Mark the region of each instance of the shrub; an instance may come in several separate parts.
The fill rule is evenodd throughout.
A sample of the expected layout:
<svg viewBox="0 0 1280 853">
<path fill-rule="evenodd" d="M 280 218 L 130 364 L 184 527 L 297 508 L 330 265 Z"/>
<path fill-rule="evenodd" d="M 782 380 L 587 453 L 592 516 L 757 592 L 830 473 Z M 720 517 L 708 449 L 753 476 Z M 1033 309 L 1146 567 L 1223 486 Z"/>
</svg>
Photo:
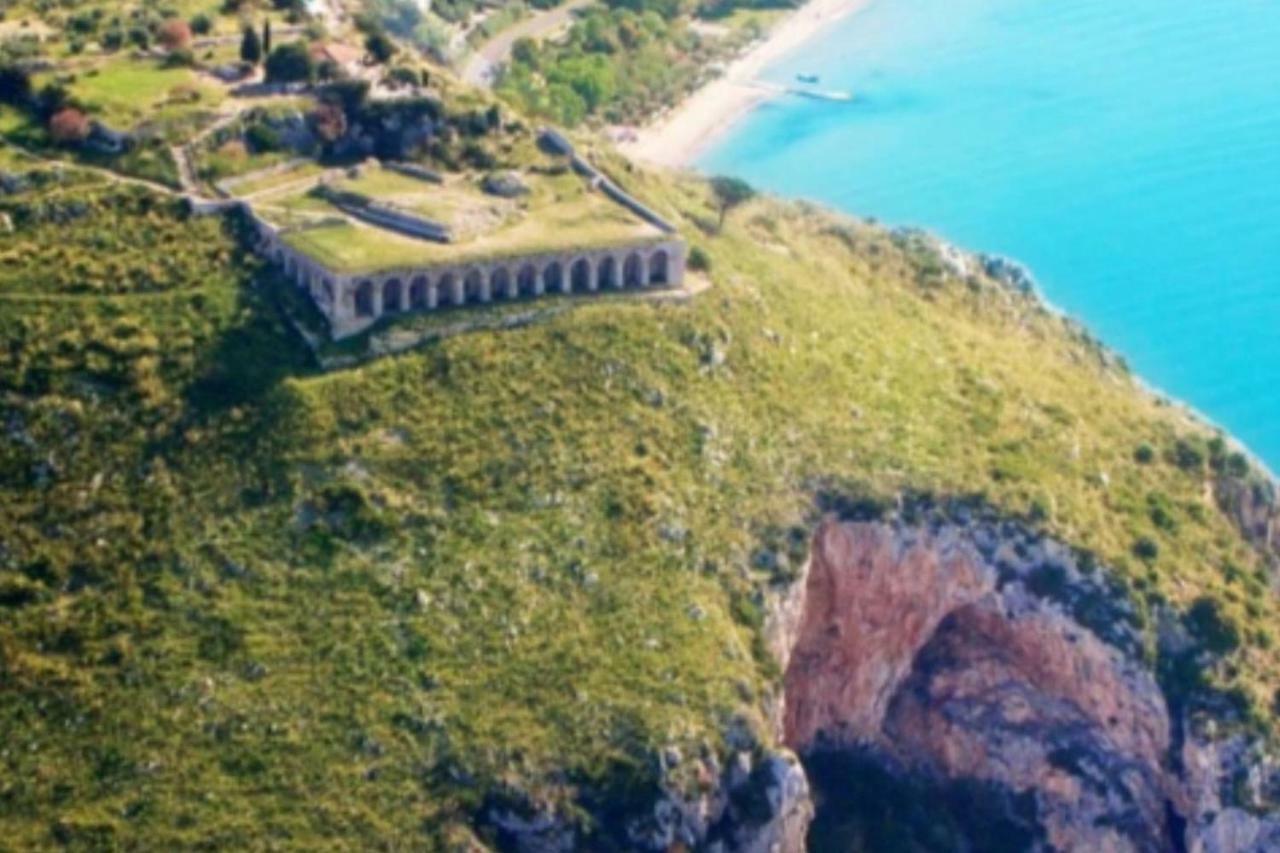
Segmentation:
<svg viewBox="0 0 1280 853">
<path fill-rule="evenodd" d="M 50 118 L 49 125 L 50 136 L 57 144 L 70 145 L 79 144 L 88 138 L 91 130 L 89 118 L 81 111 L 73 107 L 64 107 L 58 111 Z"/>
<path fill-rule="evenodd" d="M 1147 465 L 1154 461 L 1155 457 L 1155 449 L 1149 444 L 1144 442 L 1137 447 L 1134 452 L 1134 459 L 1138 464 Z"/>
<path fill-rule="evenodd" d="M 1227 654 L 1239 647 L 1241 639 L 1240 630 L 1233 620 L 1223 610 L 1222 606 L 1217 600 L 1204 596 L 1195 600 L 1184 617 L 1185 624 L 1192 635 L 1209 651 L 1217 655 Z"/>
<path fill-rule="evenodd" d="M 0 70 L 0 103 L 18 106 L 24 106 L 31 102 L 33 90 L 30 74 L 24 69 L 17 66 L 2 66 Z"/>
<path fill-rule="evenodd" d="M 197 35 L 207 35 L 212 31 L 213 25 L 212 19 L 207 14 L 197 14 L 191 20 L 189 25 L 192 32 Z"/>
<path fill-rule="evenodd" d="M 189 50 L 193 40 L 191 26 L 181 19 L 169 19 L 162 24 L 157 33 L 158 42 L 166 50 L 172 52 Z"/>
<path fill-rule="evenodd" d="M 276 151 L 280 145 L 280 139 L 276 131 L 267 125 L 258 123 L 250 126 L 245 133 L 245 139 L 250 149 L 256 153 Z"/>
<path fill-rule="evenodd" d="M 366 37 L 365 47 L 371 57 L 380 64 L 386 64 L 395 54 L 396 50 L 394 42 L 382 32 L 375 32 Z"/>
<path fill-rule="evenodd" d="M 687 261 L 687 265 L 690 270 L 702 272 L 709 271 L 711 267 L 711 258 L 701 246 L 694 246 L 689 253 Z"/>
<path fill-rule="evenodd" d="M 1152 492 L 1147 498 L 1150 519 L 1159 529 L 1170 532 L 1174 532 L 1179 528 L 1173 504 L 1167 496 L 1159 492 Z"/>
<path fill-rule="evenodd" d="M 416 69 L 404 66 L 398 66 L 389 72 L 388 77 L 392 84 L 399 86 L 417 86 L 422 84 L 422 77 Z"/>
<path fill-rule="evenodd" d="M 1148 562 L 1153 561 L 1158 557 L 1159 551 L 1158 543 L 1149 537 L 1144 536 L 1137 539 L 1132 548 L 1134 555 L 1143 560 Z"/>
<path fill-rule="evenodd" d="M 1197 471 L 1203 468 L 1205 460 L 1204 454 L 1201 449 L 1187 439 L 1179 439 L 1175 444 L 1172 454 L 1172 458 L 1175 465 L 1180 468 L 1187 471 Z"/>
<path fill-rule="evenodd" d="M 196 63 L 195 57 L 191 50 L 186 48 L 178 48 L 168 52 L 164 60 L 164 66 L 169 68 L 188 67 L 193 67 Z"/>
</svg>

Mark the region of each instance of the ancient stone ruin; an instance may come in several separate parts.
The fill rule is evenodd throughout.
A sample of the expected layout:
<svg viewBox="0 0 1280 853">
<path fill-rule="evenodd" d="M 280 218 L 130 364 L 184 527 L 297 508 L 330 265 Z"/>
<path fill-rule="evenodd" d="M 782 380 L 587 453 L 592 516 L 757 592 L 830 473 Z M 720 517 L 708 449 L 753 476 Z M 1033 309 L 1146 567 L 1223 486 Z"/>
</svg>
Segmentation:
<svg viewBox="0 0 1280 853">
<path fill-rule="evenodd" d="M 334 340 L 360 333 L 382 319 L 403 314 L 542 297 L 555 294 L 592 294 L 604 291 L 637 290 L 681 285 L 685 274 L 686 246 L 669 222 L 629 194 L 574 151 L 568 140 L 551 131 L 543 131 L 543 148 L 569 158 L 573 169 L 586 180 L 589 187 L 634 217 L 648 233 L 610 244 L 572 248 L 573 234 L 540 250 L 503 256 L 430 259 L 429 253 L 420 264 L 398 268 L 350 271 L 331 268 L 285 239 L 290 230 L 273 223 L 245 205 L 258 231 L 258 252 L 275 264 L 311 299 L 328 321 Z M 394 215 L 414 222 L 414 228 L 399 222 L 385 223 L 365 211 L 357 218 L 367 225 L 446 244 L 453 238 L 446 224 L 435 225 L 442 233 L 423 233 L 418 218 L 407 213 Z M 364 208 L 393 211 L 370 201 Z"/>
<path fill-rule="evenodd" d="M 661 242 L 495 259 L 485 262 L 405 268 L 375 273 L 345 273 L 334 271 L 283 242 L 277 229 L 259 219 L 260 251 L 307 293 L 328 320 L 333 338 L 340 339 L 359 333 L 382 318 L 400 314 L 539 297 L 551 294 L 592 294 L 604 291 L 667 287 L 680 285 L 684 278 L 686 245 L 675 235 Z"/>
</svg>

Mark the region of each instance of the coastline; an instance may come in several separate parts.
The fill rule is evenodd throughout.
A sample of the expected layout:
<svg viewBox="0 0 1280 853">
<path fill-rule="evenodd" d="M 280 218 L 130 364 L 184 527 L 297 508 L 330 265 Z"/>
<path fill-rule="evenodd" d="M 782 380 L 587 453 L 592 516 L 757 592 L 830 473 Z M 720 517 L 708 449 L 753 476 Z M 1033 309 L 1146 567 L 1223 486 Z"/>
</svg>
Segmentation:
<svg viewBox="0 0 1280 853">
<path fill-rule="evenodd" d="M 722 75 L 700 87 L 659 119 L 637 130 L 636 138 L 618 146 L 625 156 L 651 164 L 668 167 L 686 167 L 721 134 L 729 130 L 761 104 L 777 96 L 775 92 L 751 83 L 766 67 L 797 49 L 831 24 L 866 7 L 871 0 L 810 0 L 786 17 L 763 38 L 729 64 Z"/>
</svg>

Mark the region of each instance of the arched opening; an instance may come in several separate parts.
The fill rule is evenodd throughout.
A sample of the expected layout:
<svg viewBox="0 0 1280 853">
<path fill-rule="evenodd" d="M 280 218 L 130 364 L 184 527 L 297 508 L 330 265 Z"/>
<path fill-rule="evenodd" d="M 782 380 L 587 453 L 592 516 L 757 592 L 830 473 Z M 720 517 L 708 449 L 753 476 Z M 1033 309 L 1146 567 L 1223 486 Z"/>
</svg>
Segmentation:
<svg viewBox="0 0 1280 853">
<path fill-rule="evenodd" d="M 410 310 L 422 310 L 428 307 L 427 300 L 428 279 L 424 276 L 418 276 L 411 283 L 409 291 L 409 306 Z"/>
<path fill-rule="evenodd" d="M 383 287 L 383 313 L 398 313 L 404 310 L 403 297 L 403 289 L 401 281 L 393 278 L 387 281 Z"/>
<path fill-rule="evenodd" d="M 490 293 L 487 281 L 481 271 L 476 268 L 467 273 L 464 281 L 465 287 L 465 302 L 469 304 L 484 303 L 489 301 Z"/>
<path fill-rule="evenodd" d="M 668 269 L 669 261 L 667 252 L 664 250 L 659 250 L 650 257 L 649 274 L 649 280 L 650 284 L 669 284 L 669 274 Z"/>
<path fill-rule="evenodd" d="M 512 283 L 510 273 L 506 268 L 501 267 L 493 271 L 490 277 L 490 290 L 492 295 L 497 298 L 513 298 Z"/>
<path fill-rule="evenodd" d="M 462 283 L 457 278 L 453 272 L 443 274 L 438 283 L 440 294 L 440 299 L 443 304 L 458 306 L 463 304 L 465 300 Z"/>
<path fill-rule="evenodd" d="M 367 280 L 359 283 L 354 294 L 354 305 L 356 317 L 366 318 L 374 316 L 374 306 L 373 302 L 374 290 L 373 283 Z"/>
<path fill-rule="evenodd" d="M 543 280 L 544 290 L 549 293 L 563 290 L 563 269 L 561 265 L 558 261 L 553 261 L 543 270 Z"/>
<path fill-rule="evenodd" d="M 638 287 L 644 284 L 642 261 L 638 253 L 633 252 L 627 256 L 624 263 L 623 270 L 623 283 L 625 287 Z"/>
<path fill-rule="evenodd" d="M 581 258 L 573 263 L 571 270 L 571 291 L 584 291 L 590 289 L 590 280 L 591 272 L 589 263 L 585 258 Z"/>
<path fill-rule="evenodd" d="M 600 261 L 598 268 L 597 284 L 599 289 L 603 289 L 609 287 L 616 287 L 618 283 L 617 270 L 617 266 L 616 262 L 612 256 L 607 256 Z"/>
<path fill-rule="evenodd" d="M 332 281 L 326 279 L 323 282 L 323 290 L 325 302 L 328 305 L 333 305 L 335 297 L 334 287 Z"/>
<path fill-rule="evenodd" d="M 517 281 L 519 296 L 530 297 L 538 295 L 540 291 L 537 273 L 535 267 L 531 264 L 526 263 L 519 271 Z"/>
</svg>

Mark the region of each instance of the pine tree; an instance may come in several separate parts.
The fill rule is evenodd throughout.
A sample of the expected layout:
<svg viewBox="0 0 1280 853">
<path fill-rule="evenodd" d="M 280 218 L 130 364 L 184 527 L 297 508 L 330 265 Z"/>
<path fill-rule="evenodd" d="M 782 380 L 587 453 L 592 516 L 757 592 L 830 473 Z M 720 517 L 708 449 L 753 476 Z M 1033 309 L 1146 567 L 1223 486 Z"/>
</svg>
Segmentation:
<svg viewBox="0 0 1280 853">
<path fill-rule="evenodd" d="M 244 28 L 240 50 L 240 57 L 245 62 L 256 65 L 261 61 L 263 53 L 262 46 L 255 28 L 250 25 L 246 24 Z"/>
<path fill-rule="evenodd" d="M 262 51 L 264 55 L 270 55 L 272 48 L 272 39 L 271 22 L 268 18 L 263 24 L 262 47 Z"/>
</svg>

